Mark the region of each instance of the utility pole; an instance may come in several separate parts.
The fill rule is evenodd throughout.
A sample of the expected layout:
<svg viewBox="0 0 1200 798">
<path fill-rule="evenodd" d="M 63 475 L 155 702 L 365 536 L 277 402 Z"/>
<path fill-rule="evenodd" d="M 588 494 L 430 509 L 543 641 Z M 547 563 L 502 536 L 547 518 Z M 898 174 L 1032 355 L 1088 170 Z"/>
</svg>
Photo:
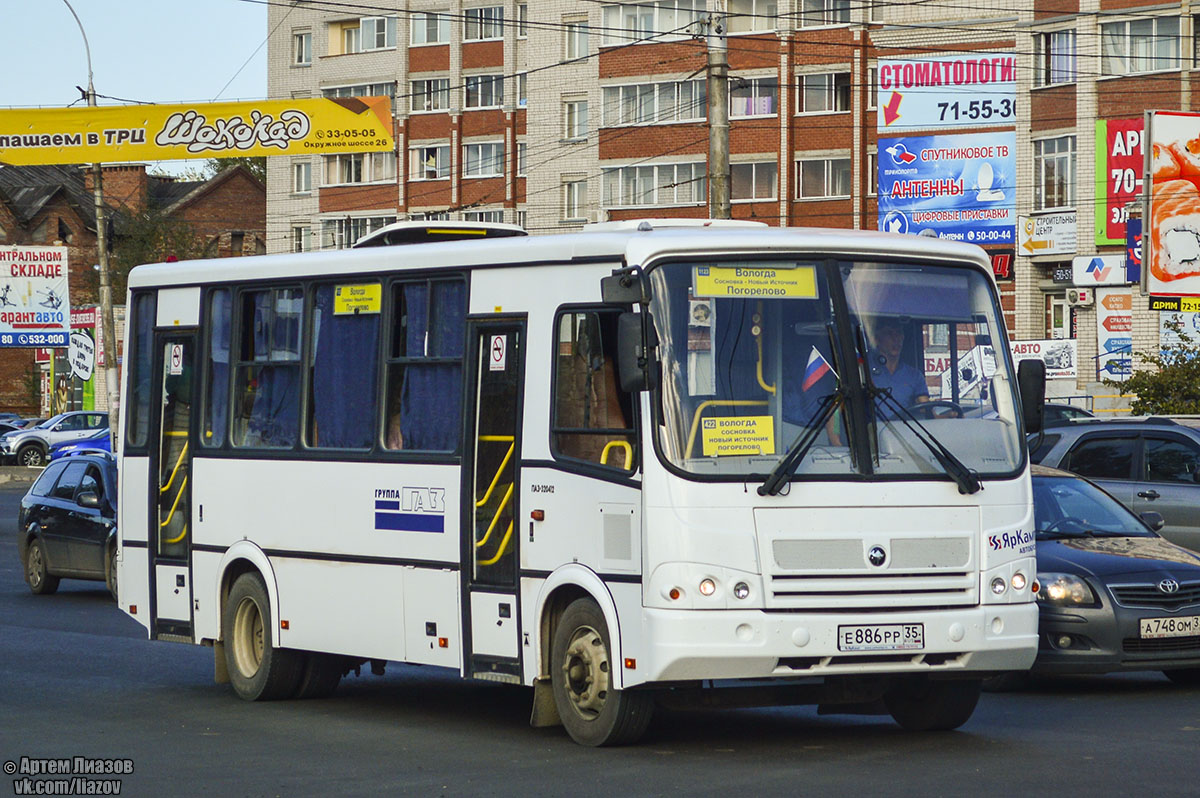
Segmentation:
<svg viewBox="0 0 1200 798">
<path fill-rule="evenodd" d="M 105 376 L 110 435 L 114 454 L 118 451 L 119 407 L 119 384 L 117 357 L 117 345 L 113 312 L 111 279 L 109 270 L 106 207 L 103 200 L 102 177 L 102 166 L 98 162 L 92 164 L 99 278 L 99 297 L 101 320 L 101 331 L 106 359 Z M 88 67 L 87 101 L 89 107 L 97 106 L 89 46 L 85 31 L 78 16 L 68 0 L 63 0 L 75 19 L 83 37 Z"/>
<path fill-rule="evenodd" d="M 709 136 L 709 216 L 715 219 L 731 219 L 730 190 L 728 60 L 725 17 L 719 11 L 709 15 L 707 41 L 707 81 Z"/>
</svg>

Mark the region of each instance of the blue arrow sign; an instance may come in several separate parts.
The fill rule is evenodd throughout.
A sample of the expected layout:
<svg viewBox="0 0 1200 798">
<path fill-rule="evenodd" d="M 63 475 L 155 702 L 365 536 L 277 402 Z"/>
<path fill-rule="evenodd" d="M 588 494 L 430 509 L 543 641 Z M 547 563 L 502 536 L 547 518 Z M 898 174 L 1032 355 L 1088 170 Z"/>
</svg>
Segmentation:
<svg viewBox="0 0 1200 798">
<path fill-rule="evenodd" d="M 1104 363 L 1101 369 L 1115 375 L 1124 375 L 1130 372 L 1130 359 L 1115 359 Z"/>
<path fill-rule="evenodd" d="M 1131 350 L 1132 344 L 1132 337 L 1109 337 L 1104 344 L 1104 351 L 1109 353 L 1127 351 Z"/>
</svg>

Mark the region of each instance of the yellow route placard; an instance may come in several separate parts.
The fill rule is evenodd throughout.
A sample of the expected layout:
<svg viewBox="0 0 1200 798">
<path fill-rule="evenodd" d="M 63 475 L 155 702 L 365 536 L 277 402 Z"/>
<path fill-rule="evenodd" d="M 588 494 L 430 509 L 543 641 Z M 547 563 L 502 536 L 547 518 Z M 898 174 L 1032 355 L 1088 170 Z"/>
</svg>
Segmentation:
<svg viewBox="0 0 1200 798">
<path fill-rule="evenodd" d="M 349 284 L 336 286 L 334 300 L 334 315 L 376 314 L 381 312 L 381 286 L 378 282 L 367 284 Z"/>
<path fill-rule="evenodd" d="M 701 420 L 703 456 L 766 455 L 775 454 L 773 416 L 747 416 L 710 418 Z"/>
<path fill-rule="evenodd" d="M 817 298 L 815 271 L 812 265 L 786 269 L 767 267 L 759 268 L 748 265 L 735 267 L 697 266 L 694 270 L 694 295 L 706 297 L 772 298 Z"/>
<path fill-rule="evenodd" d="M 0 110 L 0 164 L 35 165 L 170 160 L 178 159 L 384 151 L 395 149 L 390 97 L 316 98 L 243 102 Z"/>
</svg>

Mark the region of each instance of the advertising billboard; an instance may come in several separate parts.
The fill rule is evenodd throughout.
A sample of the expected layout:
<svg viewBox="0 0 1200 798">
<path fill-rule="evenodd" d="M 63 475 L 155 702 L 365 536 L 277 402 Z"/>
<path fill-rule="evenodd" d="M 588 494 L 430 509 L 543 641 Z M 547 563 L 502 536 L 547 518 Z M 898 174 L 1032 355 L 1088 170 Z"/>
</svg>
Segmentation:
<svg viewBox="0 0 1200 798">
<path fill-rule="evenodd" d="M 71 328 L 69 300 L 67 247 L 59 246 L 0 246 L 0 347 L 67 347 Z"/>
<path fill-rule="evenodd" d="M 888 132 L 921 128 L 954 128 L 1009 125 L 1015 121 L 1016 113 L 1015 95 L 1016 79 L 1014 54 L 975 53 L 969 54 L 930 57 L 879 59 L 877 63 L 877 130 Z"/>
<path fill-rule="evenodd" d="M 878 157 L 878 191 L 879 229 L 888 232 L 917 234 L 981 244 L 1014 245 L 1016 217 L 1015 206 L 1015 132 L 1003 132 L 880 139 Z"/>
<path fill-rule="evenodd" d="M 1119 245 L 1125 243 L 1125 223 L 1128 217 L 1126 205 L 1139 199 L 1142 191 L 1142 177 L 1144 165 L 1143 134 L 1144 121 L 1140 118 L 1115 120 L 1097 120 L 1095 133 L 1096 183 L 1096 197 L 1105 197 L 1103 213 L 1098 207 L 1095 217 L 1095 245 Z"/>
<path fill-rule="evenodd" d="M 1148 146 L 1144 155 L 1145 169 L 1152 181 L 1150 203 L 1143 231 L 1144 282 L 1151 296 L 1200 296 L 1200 115 L 1176 112 L 1147 111 Z"/>
<path fill-rule="evenodd" d="M 1131 374 L 1132 352 L 1132 297 L 1128 288 L 1097 288 L 1096 293 L 1097 337 L 1098 345 L 1097 369 L 1101 379 L 1124 381 Z"/>
<path fill-rule="evenodd" d="M 0 110 L 0 164 L 39 165 L 235 157 L 381 151 L 394 149 L 391 97 L 317 98 L 244 102 Z"/>
<path fill-rule="evenodd" d="M 1075 211 L 1021 218 L 1018 228 L 1018 251 L 1023 255 L 1029 257 L 1044 255 L 1074 255 L 1077 250 L 1076 219 Z"/>
<path fill-rule="evenodd" d="M 1077 374 L 1077 340 L 1069 338 L 1053 339 L 1010 341 L 1009 344 L 1014 364 L 1018 364 L 1023 360 L 1031 359 L 1044 361 L 1046 368 L 1046 378 L 1051 379 L 1075 379 Z"/>
</svg>

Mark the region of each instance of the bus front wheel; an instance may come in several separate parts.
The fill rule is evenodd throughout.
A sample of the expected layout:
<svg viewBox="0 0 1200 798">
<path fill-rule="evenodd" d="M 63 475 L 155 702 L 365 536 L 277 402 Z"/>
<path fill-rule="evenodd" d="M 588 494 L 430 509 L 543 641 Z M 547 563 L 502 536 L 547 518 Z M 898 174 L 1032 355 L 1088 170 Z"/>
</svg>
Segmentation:
<svg viewBox="0 0 1200 798">
<path fill-rule="evenodd" d="M 240 575 L 233 584 L 222 612 L 222 630 L 227 669 L 233 687 L 238 696 L 247 700 L 269 700 L 289 697 L 294 694 L 302 676 L 303 658 L 300 652 L 274 647 L 274 629 L 267 592 L 262 579 L 255 572 Z"/>
<path fill-rule="evenodd" d="M 923 675 L 899 678 L 884 696 L 885 706 L 896 722 L 906 730 L 919 731 L 951 730 L 959 727 L 969 719 L 977 704 L 981 693 L 982 679 L 935 681 Z"/>
<path fill-rule="evenodd" d="M 648 727 L 654 706 L 652 694 L 644 692 L 617 690 L 613 688 L 610 635 L 602 611 L 593 600 L 584 598 L 572 602 L 561 615 L 554 634 L 552 647 L 551 679 L 556 706 L 563 724 L 571 738 L 580 744 L 590 746 L 622 745 L 636 742 Z"/>
</svg>

